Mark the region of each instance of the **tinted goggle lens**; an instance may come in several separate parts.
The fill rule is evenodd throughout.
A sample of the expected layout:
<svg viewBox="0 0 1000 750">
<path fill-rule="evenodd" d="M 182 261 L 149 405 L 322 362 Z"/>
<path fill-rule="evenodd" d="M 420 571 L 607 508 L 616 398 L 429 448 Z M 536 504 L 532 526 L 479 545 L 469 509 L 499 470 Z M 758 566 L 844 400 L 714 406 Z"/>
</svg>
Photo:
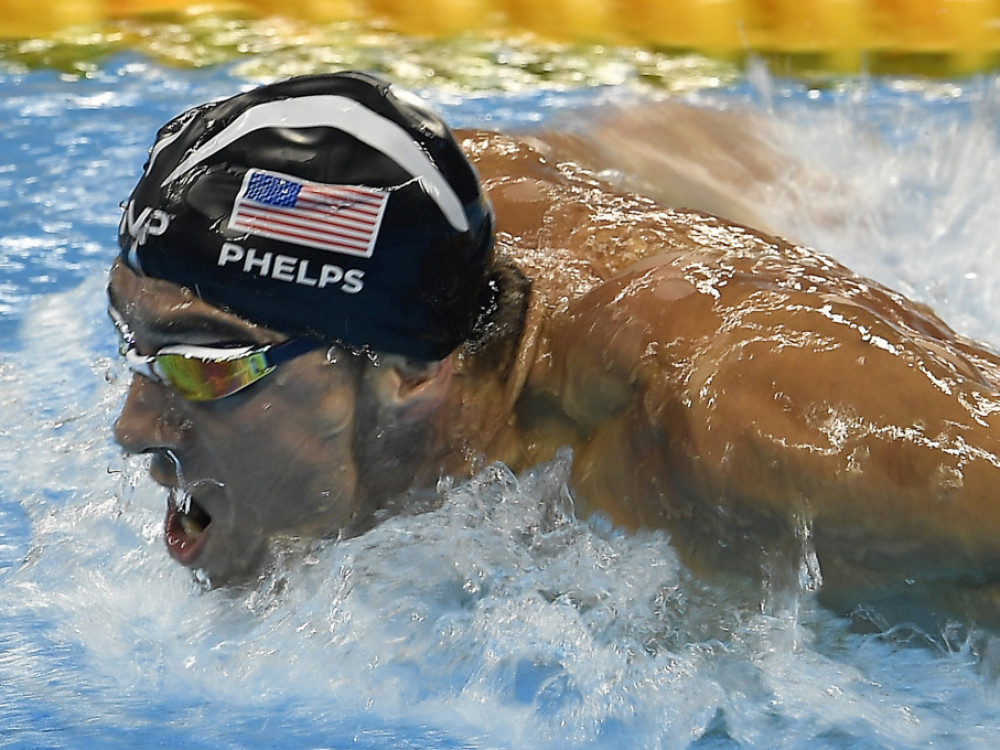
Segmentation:
<svg viewBox="0 0 1000 750">
<path fill-rule="evenodd" d="M 206 360 L 175 353 L 160 354 L 154 357 L 153 369 L 171 388 L 184 398 L 194 401 L 206 401 L 226 397 L 248 386 L 273 371 L 274 367 L 268 365 L 264 351 L 256 351 L 237 359 L 225 360 Z"/>
</svg>

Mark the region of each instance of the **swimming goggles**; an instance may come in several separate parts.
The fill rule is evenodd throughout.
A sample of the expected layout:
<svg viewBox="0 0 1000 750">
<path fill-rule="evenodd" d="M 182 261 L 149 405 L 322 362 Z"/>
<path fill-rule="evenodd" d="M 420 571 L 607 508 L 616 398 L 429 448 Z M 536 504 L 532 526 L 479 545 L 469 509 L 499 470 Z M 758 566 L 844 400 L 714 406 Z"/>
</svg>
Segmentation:
<svg viewBox="0 0 1000 750">
<path fill-rule="evenodd" d="M 240 391 L 271 373 L 279 365 L 320 347 L 319 343 L 301 338 L 288 340 L 279 344 L 262 346 L 213 347 L 181 344 L 166 346 L 148 357 L 137 353 L 134 334 L 114 307 L 109 307 L 108 311 L 119 335 L 119 350 L 130 370 L 168 387 L 189 401 L 209 401 L 224 398 Z"/>
</svg>

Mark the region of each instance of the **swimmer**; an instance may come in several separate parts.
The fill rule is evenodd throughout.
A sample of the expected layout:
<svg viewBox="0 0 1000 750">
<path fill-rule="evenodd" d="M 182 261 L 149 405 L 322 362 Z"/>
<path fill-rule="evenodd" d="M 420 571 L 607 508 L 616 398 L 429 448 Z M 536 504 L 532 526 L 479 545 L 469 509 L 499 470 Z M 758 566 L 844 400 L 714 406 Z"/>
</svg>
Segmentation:
<svg viewBox="0 0 1000 750">
<path fill-rule="evenodd" d="M 291 79 L 190 110 L 163 126 L 124 213 L 108 290 L 111 315 L 133 376 L 114 434 L 127 453 L 151 455 L 151 476 L 171 490 L 165 524 L 166 546 L 176 560 L 221 584 L 254 575 L 272 538 L 357 536 L 446 476 L 466 477 L 486 459 L 521 471 L 573 449 L 571 480 L 580 513 L 603 512 L 620 526 L 664 528 L 693 569 L 709 576 L 761 569 L 790 549 L 793 566 L 807 543 L 815 550 L 825 600 L 842 609 L 909 590 L 946 588 L 964 601 L 987 601 L 1000 561 L 1000 358 L 955 334 L 930 311 L 812 251 L 712 215 L 666 208 L 648 198 L 618 191 L 537 141 L 484 132 L 453 133 L 422 101 L 370 75 L 348 73 Z"/>
</svg>

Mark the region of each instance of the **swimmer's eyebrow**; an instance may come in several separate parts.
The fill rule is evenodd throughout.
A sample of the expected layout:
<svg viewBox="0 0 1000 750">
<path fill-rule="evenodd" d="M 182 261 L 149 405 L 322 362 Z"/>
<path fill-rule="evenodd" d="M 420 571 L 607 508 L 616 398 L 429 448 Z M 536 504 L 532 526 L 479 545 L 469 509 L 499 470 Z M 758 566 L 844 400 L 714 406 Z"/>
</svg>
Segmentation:
<svg viewBox="0 0 1000 750">
<path fill-rule="evenodd" d="M 157 316 L 152 319 L 145 319 L 140 326 L 130 324 L 149 346 L 158 347 L 177 343 L 202 344 L 243 344 L 258 343 L 258 337 L 253 335 L 249 324 L 243 324 L 238 321 L 219 318 L 196 309 L 175 308 L 165 316 Z M 123 303 L 121 295 L 117 294 L 113 287 L 108 287 L 109 305 L 119 312 L 128 305 Z"/>
<path fill-rule="evenodd" d="M 244 344 L 255 343 L 256 338 L 246 326 L 232 321 L 220 319 L 194 311 L 172 311 L 167 318 L 158 317 L 144 326 L 144 334 L 153 344 L 160 346 L 175 343 L 204 344 Z"/>
</svg>

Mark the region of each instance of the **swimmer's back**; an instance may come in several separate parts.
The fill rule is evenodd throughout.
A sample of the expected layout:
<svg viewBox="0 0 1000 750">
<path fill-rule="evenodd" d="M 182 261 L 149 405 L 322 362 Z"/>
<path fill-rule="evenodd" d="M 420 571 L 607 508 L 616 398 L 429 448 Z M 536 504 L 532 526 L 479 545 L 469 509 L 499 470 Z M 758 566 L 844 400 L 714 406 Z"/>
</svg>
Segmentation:
<svg viewBox="0 0 1000 750">
<path fill-rule="evenodd" d="M 737 548 L 756 550 L 809 525 L 831 590 L 836 590 L 838 575 L 883 579 L 906 575 L 989 576 L 1000 558 L 1000 504 L 994 500 L 1000 452 L 996 421 L 1000 360 L 957 336 L 928 310 L 812 251 L 709 216 L 665 209 L 642 199 L 604 190 L 588 173 L 547 162 L 541 153 L 509 139 L 501 144 L 513 166 L 497 178 L 491 158 L 482 159 L 479 167 L 497 210 L 501 248 L 530 270 L 536 303 L 547 307 L 541 356 L 532 369 L 519 415 L 528 424 L 537 419 L 537 459 L 557 448 L 545 435 L 557 435 L 575 448 L 574 478 L 583 502 L 625 524 L 670 527 L 679 546 L 708 565 L 738 559 Z"/>
</svg>

